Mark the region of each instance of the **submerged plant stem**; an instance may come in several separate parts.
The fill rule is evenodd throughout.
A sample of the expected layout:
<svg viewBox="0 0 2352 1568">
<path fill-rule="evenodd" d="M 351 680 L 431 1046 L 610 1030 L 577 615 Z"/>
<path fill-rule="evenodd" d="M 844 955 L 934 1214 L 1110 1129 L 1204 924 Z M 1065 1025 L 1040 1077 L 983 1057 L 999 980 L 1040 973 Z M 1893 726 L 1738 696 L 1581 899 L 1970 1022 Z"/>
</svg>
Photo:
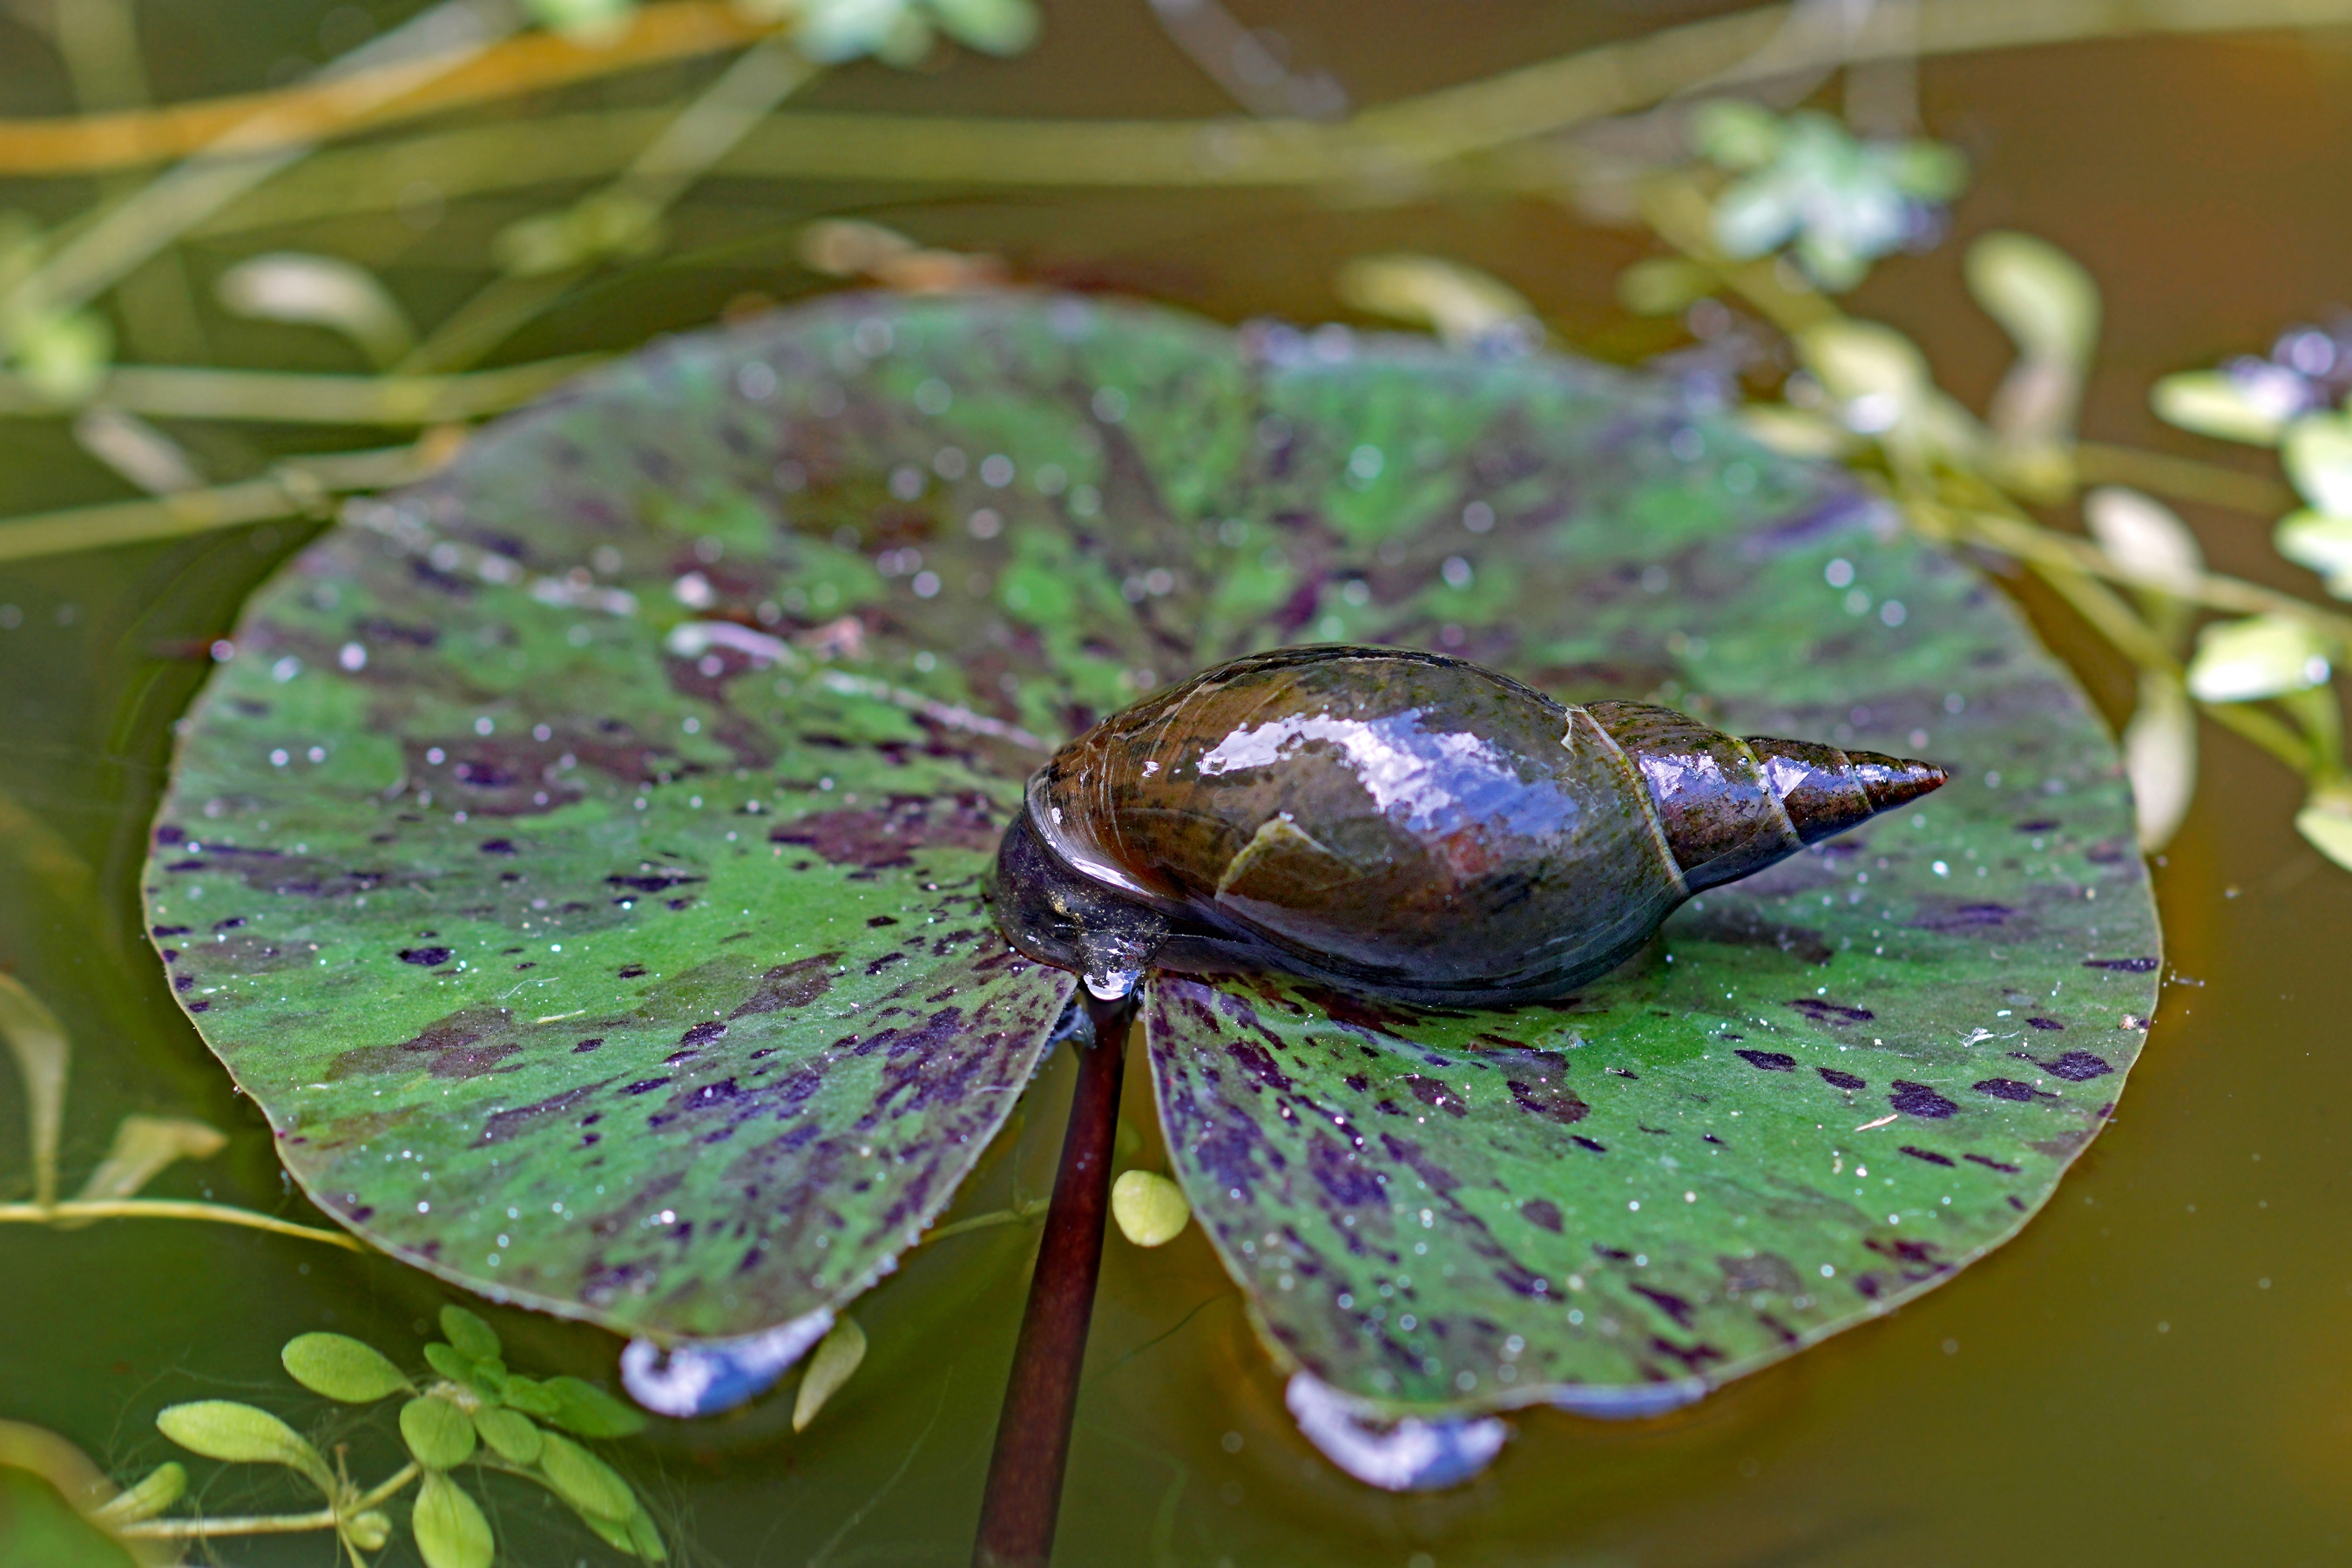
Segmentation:
<svg viewBox="0 0 2352 1568">
<path fill-rule="evenodd" d="M 973 1556 L 975 1568 L 1043 1568 L 1051 1559 L 1069 1441 L 1102 1253 L 1128 1036 L 1137 1010 L 1133 994 L 1114 1003 L 1087 998 L 1096 1043 L 1083 1051 L 1064 1147 L 1000 1418 Z"/>
<path fill-rule="evenodd" d="M 368 1250 L 354 1237 L 341 1232 L 305 1226 L 230 1205 L 189 1200 L 131 1199 L 89 1201 L 72 1200 L 48 1205 L 20 1203 L 0 1205 L 0 1223 L 53 1224 L 64 1220 L 93 1220 L 113 1218 L 169 1218 L 202 1220 L 239 1226 L 321 1242 L 359 1253 Z"/>
<path fill-rule="evenodd" d="M 953 1236 L 1003 1225 L 1022 1223 L 1045 1213 L 1049 1205 L 1048 1199 L 1035 1199 L 1010 1207 L 988 1212 L 940 1226 L 927 1233 L 923 1238 L 925 1246 Z"/>
<path fill-rule="evenodd" d="M 0 121 L 0 174 L 58 176 L 147 165 L 200 153 L 231 132 L 241 132 L 241 153 L 277 151 L 317 140 L 361 133 L 387 124 L 722 51 L 752 41 L 773 26 L 748 19 L 722 0 L 673 0 L 634 12 L 614 38 L 587 46 L 553 33 L 533 32 L 477 48 L 454 50 L 440 72 L 424 76 L 410 63 L 379 65 L 342 79 L 314 79 L 277 90 L 70 118 L 45 117 Z"/>
<path fill-rule="evenodd" d="M 324 498 L 334 493 L 392 487 L 425 478 L 455 447 L 427 441 L 411 447 L 336 454 L 289 461 L 263 478 L 167 496 L 67 509 L 0 521 L 0 563 L 181 536 L 316 512 Z"/>
<path fill-rule="evenodd" d="M 111 1534 L 127 1539 L 184 1539 L 235 1535 L 299 1532 L 335 1528 L 343 1521 L 376 1507 L 420 1476 L 422 1468 L 413 1461 L 373 1489 L 338 1510 L 332 1507 L 299 1514 L 158 1519 L 110 1527 Z"/>
</svg>

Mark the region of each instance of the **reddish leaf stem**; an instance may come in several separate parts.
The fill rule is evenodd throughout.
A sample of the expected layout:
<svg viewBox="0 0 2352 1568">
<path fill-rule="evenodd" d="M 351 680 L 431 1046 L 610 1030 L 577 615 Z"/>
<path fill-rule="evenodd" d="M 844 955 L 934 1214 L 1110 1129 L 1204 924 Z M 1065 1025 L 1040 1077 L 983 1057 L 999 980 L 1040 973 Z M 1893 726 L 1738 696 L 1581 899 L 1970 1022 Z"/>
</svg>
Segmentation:
<svg viewBox="0 0 2352 1568">
<path fill-rule="evenodd" d="M 1084 1355 L 1101 1260 L 1127 1039 L 1137 1006 L 1133 994 L 1113 1003 L 1087 999 L 1096 1043 L 1083 1051 L 1062 1154 L 997 1431 L 973 1558 L 975 1568 L 1045 1568 L 1051 1555 Z"/>
</svg>

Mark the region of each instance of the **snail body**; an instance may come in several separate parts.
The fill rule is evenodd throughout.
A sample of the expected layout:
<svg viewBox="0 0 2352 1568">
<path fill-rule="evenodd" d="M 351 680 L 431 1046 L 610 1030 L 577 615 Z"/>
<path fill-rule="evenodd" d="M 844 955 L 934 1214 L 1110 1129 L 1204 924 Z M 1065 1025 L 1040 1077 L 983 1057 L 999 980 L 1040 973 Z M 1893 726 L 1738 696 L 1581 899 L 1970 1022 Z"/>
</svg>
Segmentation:
<svg viewBox="0 0 2352 1568">
<path fill-rule="evenodd" d="M 1510 679 L 1446 656 L 1384 648 L 1319 645 L 1251 655 L 1212 668 L 1117 712 L 1066 745 L 1028 782 L 1024 807 L 1002 843 L 990 892 L 1005 935 L 1031 959 L 1076 972 L 1098 998 L 1124 995 L 1145 968 L 1276 970 L 1373 996 L 1424 1005 L 1500 1005 L 1558 995 L 1623 962 L 1693 891 L 1737 879 L 1942 784 L 1948 774 L 1932 764 L 1804 742 L 1723 734 L 1668 708 L 1621 701 L 1565 706 Z"/>
</svg>

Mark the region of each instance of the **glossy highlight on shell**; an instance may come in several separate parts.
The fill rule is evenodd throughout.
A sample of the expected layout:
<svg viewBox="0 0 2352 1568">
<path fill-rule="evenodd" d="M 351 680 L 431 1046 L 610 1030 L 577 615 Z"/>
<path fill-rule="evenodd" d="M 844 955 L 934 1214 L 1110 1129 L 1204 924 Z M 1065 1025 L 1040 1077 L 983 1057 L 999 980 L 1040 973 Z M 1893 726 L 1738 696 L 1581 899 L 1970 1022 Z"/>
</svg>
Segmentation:
<svg viewBox="0 0 2352 1568">
<path fill-rule="evenodd" d="M 1499 1005 L 1555 996 L 1624 962 L 1692 892 L 1738 879 L 1940 786 L 1949 775 L 1935 764 L 1793 740 L 1726 735 L 1669 708 L 1614 700 L 1567 706 L 1510 679 L 1447 656 L 1389 648 L 1317 645 L 1250 655 L 1201 673 L 1112 715 L 1066 745 L 1028 782 L 1024 808 L 1003 839 L 991 889 L 1000 926 L 1028 957 L 1078 973 L 1097 997 L 1122 995 L 1149 966 L 1192 971 L 1273 970 L 1406 1003 Z"/>
</svg>

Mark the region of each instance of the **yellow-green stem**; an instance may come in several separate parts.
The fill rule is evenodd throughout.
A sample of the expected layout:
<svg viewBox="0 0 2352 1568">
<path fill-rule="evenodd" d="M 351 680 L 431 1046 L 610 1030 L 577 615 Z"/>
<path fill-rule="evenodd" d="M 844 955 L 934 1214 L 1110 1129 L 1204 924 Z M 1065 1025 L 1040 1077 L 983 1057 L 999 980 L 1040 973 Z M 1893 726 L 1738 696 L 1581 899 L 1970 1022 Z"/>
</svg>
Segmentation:
<svg viewBox="0 0 2352 1568">
<path fill-rule="evenodd" d="M 92 1220 L 118 1218 L 186 1219 L 233 1225 L 319 1242 L 360 1253 L 367 1250 L 356 1238 L 345 1233 L 305 1226 L 229 1205 L 197 1201 L 131 1198 L 97 1201 L 70 1200 L 47 1205 L 32 1203 L 0 1204 L 0 1223 L 53 1224 L 61 1220 Z"/>
</svg>

